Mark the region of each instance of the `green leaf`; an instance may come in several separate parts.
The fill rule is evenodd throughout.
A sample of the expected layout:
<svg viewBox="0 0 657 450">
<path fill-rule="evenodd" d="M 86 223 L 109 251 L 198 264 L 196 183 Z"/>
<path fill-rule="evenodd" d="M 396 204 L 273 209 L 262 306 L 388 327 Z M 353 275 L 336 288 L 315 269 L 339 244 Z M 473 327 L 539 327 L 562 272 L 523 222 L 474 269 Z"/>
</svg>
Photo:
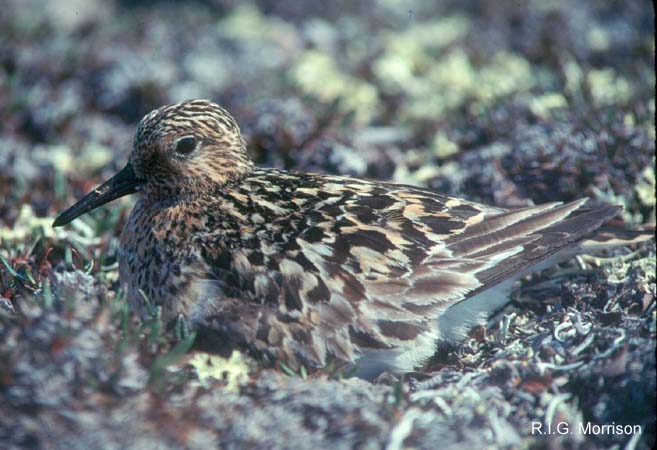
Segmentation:
<svg viewBox="0 0 657 450">
<path fill-rule="evenodd" d="M 46 277 L 43 282 L 43 294 L 44 308 L 48 308 L 52 307 L 53 301 L 53 294 L 51 285 L 50 280 Z"/>
<path fill-rule="evenodd" d="M 27 281 L 24 277 L 18 273 L 4 257 L 0 256 L 0 260 L 7 270 L 11 276 L 23 282 Z"/>
<path fill-rule="evenodd" d="M 161 378 L 166 368 L 180 361 L 185 354 L 189 351 L 193 344 L 196 334 L 194 331 L 185 339 L 179 342 L 169 351 L 166 354 L 158 356 L 154 361 L 150 369 L 150 377 L 149 382 L 151 383 L 155 382 Z"/>
<path fill-rule="evenodd" d="M 297 373 L 291 368 L 282 362 L 278 361 L 278 364 L 280 367 L 288 376 L 295 377 L 297 376 Z"/>
</svg>

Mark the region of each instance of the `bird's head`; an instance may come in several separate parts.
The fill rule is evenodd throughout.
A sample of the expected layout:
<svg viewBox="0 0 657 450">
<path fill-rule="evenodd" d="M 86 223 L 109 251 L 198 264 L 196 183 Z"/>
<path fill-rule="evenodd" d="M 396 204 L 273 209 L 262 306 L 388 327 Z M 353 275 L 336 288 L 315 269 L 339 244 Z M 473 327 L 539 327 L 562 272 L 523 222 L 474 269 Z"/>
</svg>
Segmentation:
<svg viewBox="0 0 657 450">
<path fill-rule="evenodd" d="M 249 174 L 253 169 L 253 164 L 248 155 L 245 142 L 235 121 L 228 112 L 213 102 L 206 100 L 191 100 L 159 108 L 146 115 L 138 125 L 132 152 L 128 163 L 120 172 L 85 196 L 80 201 L 58 216 L 53 225 L 58 226 L 66 224 L 78 217 L 114 199 L 140 191 L 150 200 L 155 200 L 198 196 L 236 181 Z"/>
</svg>

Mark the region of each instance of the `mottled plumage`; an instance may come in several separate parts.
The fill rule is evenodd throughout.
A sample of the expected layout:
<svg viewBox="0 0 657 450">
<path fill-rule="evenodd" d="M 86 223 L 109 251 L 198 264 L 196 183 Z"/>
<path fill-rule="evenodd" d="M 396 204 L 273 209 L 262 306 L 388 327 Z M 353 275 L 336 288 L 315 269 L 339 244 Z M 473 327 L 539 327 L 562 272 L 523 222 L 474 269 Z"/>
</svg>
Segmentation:
<svg viewBox="0 0 657 450">
<path fill-rule="evenodd" d="M 341 177 L 254 168 L 237 125 L 225 110 L 203 99 L 162 107 L 144 118 L 138 128 L 129 164 L 120 173 L 59 217 L 54 225 L 61 225 L 113 198 L 137 191 L 141 194 L 121 235 L 120 278 L 128 287 L 128 299 L 137 310 L 145 312 L 143 291 L 149 301 L 161 306 L 165 321 L 183 317 L 191 327 L 213 335 L 218 343 L 234 345 L 271 361 L 278 360 L 294 368 L 303 365 L 313 370 L 332 362 L 356 365 L 363 377 L 384 371 L 410 371 L 432 355 L 439 340 L 459 341 L 473 325 L 483 322 L 506 302 L 511 283 L 523 275 L 578 251 L 576 244 L 620 211 L 615 205 L 591 210 L 583 209 L 584 200 L 509 210 L 491 207 L 446 196 L 415 187 Z"/>
</svg>

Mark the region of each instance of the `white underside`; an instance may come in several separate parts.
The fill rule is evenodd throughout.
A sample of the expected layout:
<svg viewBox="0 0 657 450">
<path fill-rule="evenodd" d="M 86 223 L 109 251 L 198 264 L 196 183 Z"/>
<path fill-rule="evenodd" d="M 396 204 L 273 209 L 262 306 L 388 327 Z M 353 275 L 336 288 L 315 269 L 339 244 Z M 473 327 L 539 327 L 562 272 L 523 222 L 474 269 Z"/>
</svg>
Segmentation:
<svg viewBox="0 0 657 450">
<path fill-rule="evenodd" d="M 355 362 L 356 374 L 359 378 L 372 379 L 384 372 L 401 373 L 410 371 L 417 367 L 430 358 L 435 352 L 438 339 L 437 329 L 436 332 L 424 333 L 414 340 L 412 346 L 392 350 L 376 349 L 371 349 L 363 351 Z"/>
<path fill-rule="evenodd" d="M 485 325 L 488 320 L 495 312 L 500 310 L 509 301 L 509 297 L 515 283 L 522 278 L 532 273 L 541 271 L 557 264 L 571 257 L 577 251 L 571 248 L 562 251 L 521 272 L 513 277 L 495 285 L 489 289 L 456 304 L 447 309 L 438 319 L 438 327 L 440 331 L 440 340 L 450 342 L 459 342 L 466 338 L 470 330 L 477 325 Z"/>
<path fill-rule="evenodd" d="M 411 346 L 392 350 L 369 350 L 362 352 L 361 356 L 356 363 L 356 375 L 369 380 L 384 372 L 402 373 L 414 370 L 426 362 L 435 352 L 439 342 L 459 343 L 465 339 L 472 328 L 477 325 L 485 325 L 493 314 L 501 309 L 509 300 L 509 296 L 517 281 L 528 274 L 546 269 L 571 257 L 577 251 L 571 248 L 558 253 L 536 265 L 474 296 L 464 300 L 450 307 L 437 318 L 435 332 L 423 334 L 414 341 Z"/>
</svg>

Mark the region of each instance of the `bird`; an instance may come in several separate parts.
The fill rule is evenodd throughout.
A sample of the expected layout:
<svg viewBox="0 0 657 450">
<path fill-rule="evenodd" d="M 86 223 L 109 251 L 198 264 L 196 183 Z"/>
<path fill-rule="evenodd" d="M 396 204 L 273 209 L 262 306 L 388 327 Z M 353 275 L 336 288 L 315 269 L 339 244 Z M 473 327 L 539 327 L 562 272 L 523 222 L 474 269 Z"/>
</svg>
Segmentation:
<svg viewBox="0 0 657 450">
<path fill-rule="evenodd" d="M 239 127 L 229 112 L 210 100 L 190 100 L 158 108 L 144 117 L 137 126 L 132 152 L 124 168 L 57 217 L 52 226 L 61 226 L 110 201 L 129 194 L 139 195 L 120 235 L 119 274 L 132 309 L 145 318 L 151 306 L 157 304 L 166 323 L 179 321 L 221 347 L 242 350 L 269 364 L 279 363 L 294 370 L 319 370 L 330 365 L 349 368 L 362 378 L 373 378 L 384 372 L 401 374 L 422 366 L 435 352 L 439 343 L 460 343 L 475 325 L 483 324 L 507 304 L 515 281 L 531 273 L 549 267 L 589 248 L 604 247 L 615 239 L 596 231 L 620 212 L 621 206 L 584 207 L 587 199 L 510 209 L 486 205 L 441 194 L 420 187 L 356 178 L 255 167 Z"/>
</svg>

